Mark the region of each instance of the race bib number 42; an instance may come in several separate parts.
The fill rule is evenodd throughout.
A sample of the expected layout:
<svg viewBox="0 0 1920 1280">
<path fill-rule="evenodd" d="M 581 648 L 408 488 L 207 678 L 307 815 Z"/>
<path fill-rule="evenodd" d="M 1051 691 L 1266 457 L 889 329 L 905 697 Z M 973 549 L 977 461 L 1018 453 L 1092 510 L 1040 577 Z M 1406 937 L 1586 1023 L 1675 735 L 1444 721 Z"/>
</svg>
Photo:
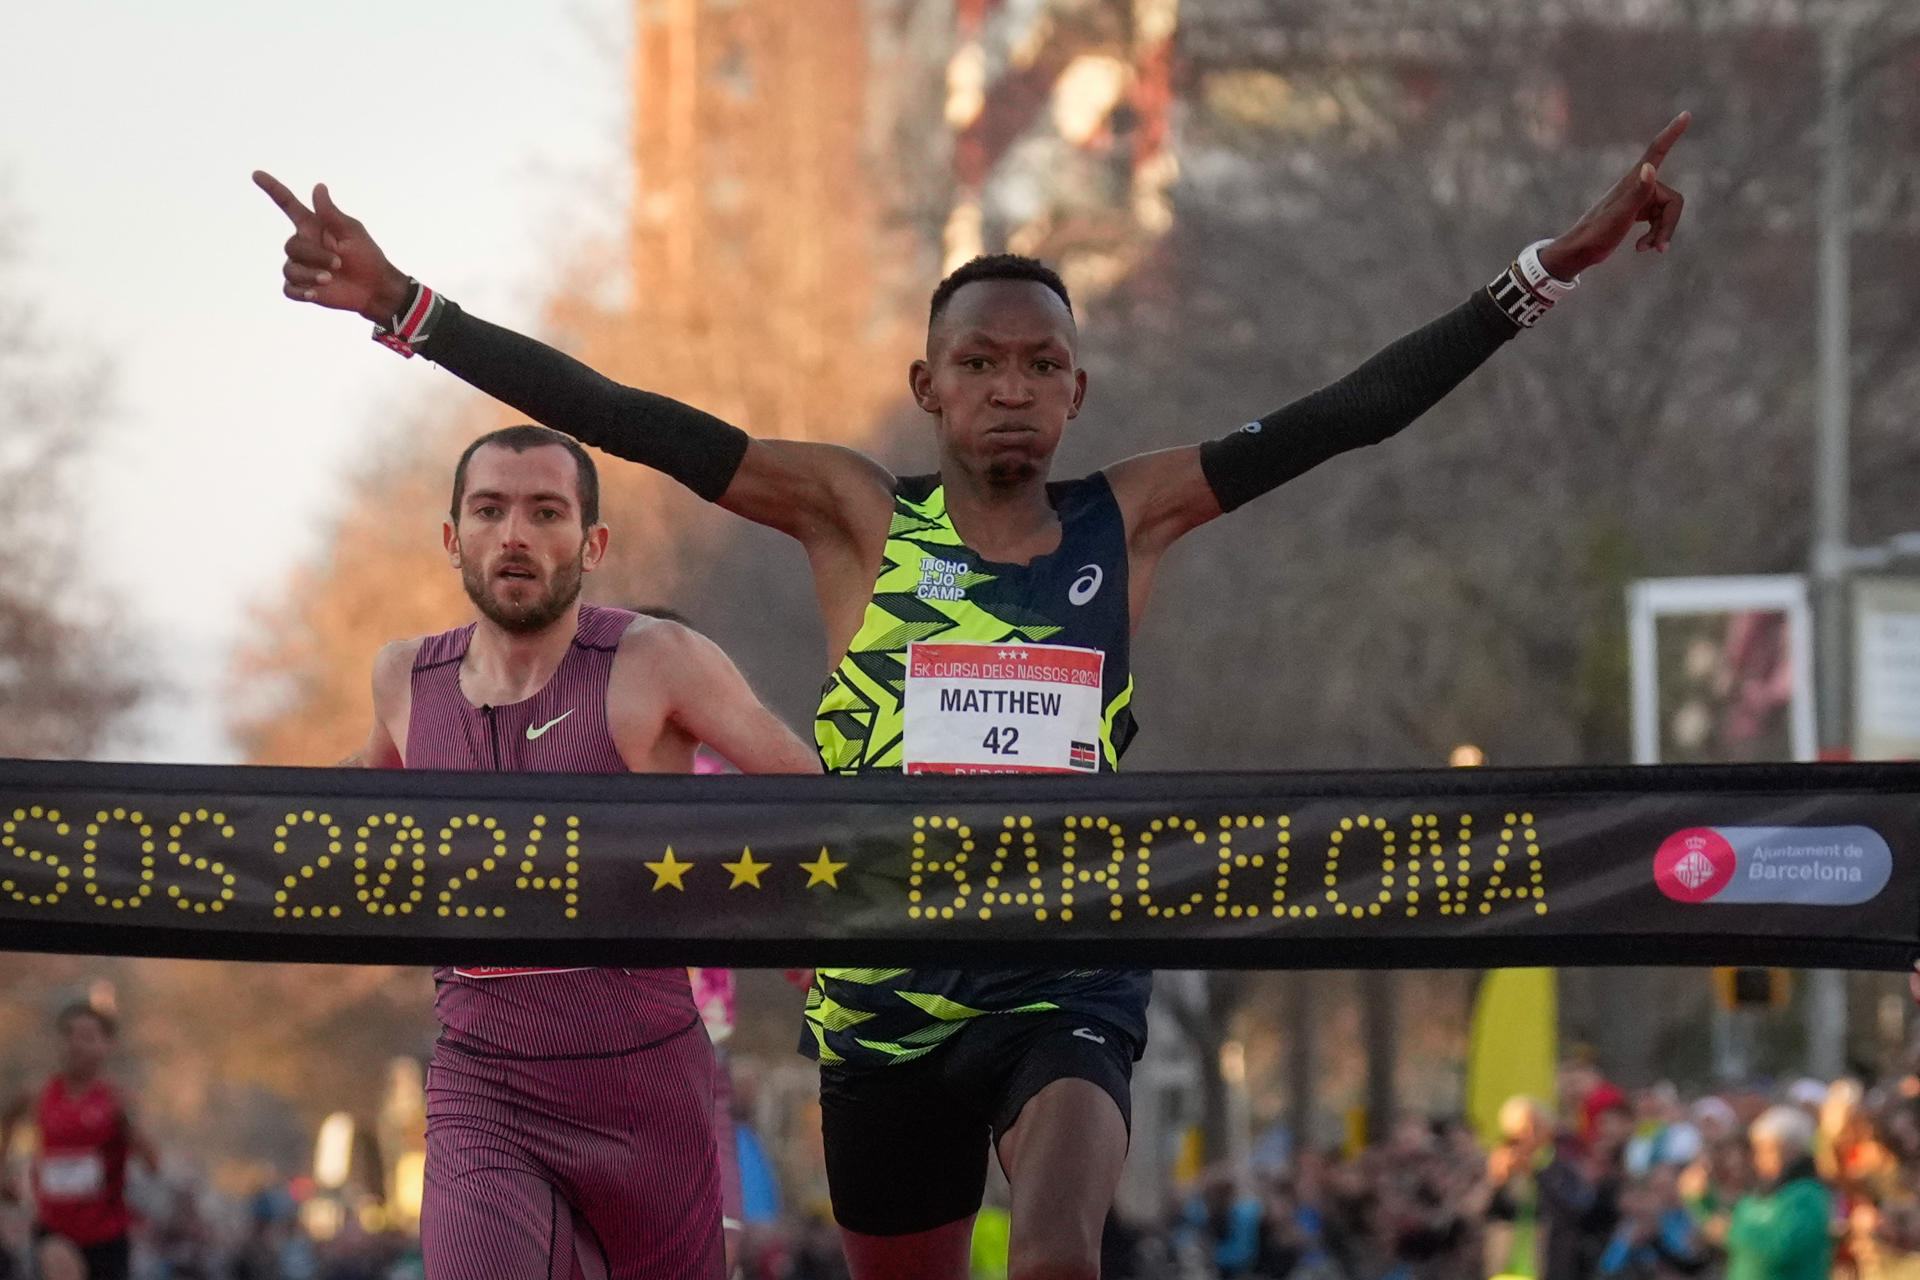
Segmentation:
<svg viewBox="0 0 1920 1280">
<path fill-rule="evenodd" d="M 904 768 L 910 773 L 1095 772 L 1099 769 L 1104 654 L 1100 650 L 1034 644 L 914 643 L 908 646 L 904 722 Z"/>
</svg>

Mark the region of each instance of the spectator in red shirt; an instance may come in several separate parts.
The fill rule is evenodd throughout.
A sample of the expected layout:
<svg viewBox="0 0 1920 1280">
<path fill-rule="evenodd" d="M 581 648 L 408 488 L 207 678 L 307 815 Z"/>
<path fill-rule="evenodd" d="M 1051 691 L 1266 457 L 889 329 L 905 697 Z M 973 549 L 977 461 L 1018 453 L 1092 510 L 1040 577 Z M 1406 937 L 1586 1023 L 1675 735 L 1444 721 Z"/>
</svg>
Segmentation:
<svg viewBox="0 0 1920 1280">
<path fill-rule="evenodd" d="M 60 1042 L 59 1067 L 36 1097 L 22 1092 L 0 1115 L 0 1152 L 7 1149 L 20 1122 L 31 1113 L 40 1136 L 30 1175 L 35 1212 L 36 1273 L 44 1280 L 127 1280 L 130 1264 L 130 1215 L 124 1194 L 128 1159 L 139 1159 L 151 1172 L 158 1169 L 153 1147 L 134 1124 L 120 1091 L 102 1074 L 117 1032 L 112 1017 L 84 1002 L 64 1008 L 55 1020 Z"/>
</svg>

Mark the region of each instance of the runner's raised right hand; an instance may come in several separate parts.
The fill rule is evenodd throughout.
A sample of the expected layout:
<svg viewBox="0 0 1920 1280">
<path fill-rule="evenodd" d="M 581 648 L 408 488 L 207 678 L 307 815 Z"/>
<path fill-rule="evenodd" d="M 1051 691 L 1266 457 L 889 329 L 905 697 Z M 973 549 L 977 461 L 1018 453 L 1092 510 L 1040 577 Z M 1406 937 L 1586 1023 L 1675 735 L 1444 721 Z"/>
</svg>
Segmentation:
<svg viewBox="0 0 1920 1280">
<path fill-rule="evenodd" d="M 333 309 L 353 311 L 376 323 L 387 323 L 409 301 L 410 287 L 406 275 L 392 266 L 359 221 L 344 214 L 333 202 L 325 184 L 315 185 L 311 209 L 284 185 L 265 171 L 254 171 L 252 181 L 270 196 L 295 228 L 284 247 L 283 293 L 289 298 Z"/>
</svg>

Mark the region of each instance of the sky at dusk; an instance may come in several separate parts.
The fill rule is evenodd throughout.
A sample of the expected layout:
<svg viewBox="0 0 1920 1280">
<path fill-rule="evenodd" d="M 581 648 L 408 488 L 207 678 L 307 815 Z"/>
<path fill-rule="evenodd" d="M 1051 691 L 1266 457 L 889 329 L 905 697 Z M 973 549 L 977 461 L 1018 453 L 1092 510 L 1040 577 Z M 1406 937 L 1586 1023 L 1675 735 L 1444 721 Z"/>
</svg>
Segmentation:
<svg viewBox="0 0 1920 1280">
<path fill-rule="evenodd" d="M 219 704 L 225 661 L 251 606 L 273 598 L 295 566 L 317 550 L 349 476 L 379 445 L 383 426 L 458 386 L 420 361 L 404 362 L 371 343 L 363 320 L 293 304 L 279 296 L 280 247 L 289 227 L 248 176 L 265 167 L 302 193 L 324 180 L 342 207 L 363 220 L 397 264 L 493 319 L 518 327 L 536 324 L 546 282 L 579 241 L 614 227 L 624 183 L 629 32 L 620 0 L 417 0 L 410 4 L 333 0 L 325 6 L 214 0 L 166 6 L 118 0 L 10 8 L 0 69 L 0 238 L 11 254 L 5 279 L 36 307 L 42 340 L 66 354 L 103 358 L 110 372 L 110 417 L 93 454 L 79 470 L 87 557 L 78 572 L 123 602 L 148 673 L 172 689 L 142 713 L 138 738 L 109 753 L 126 759 L 233 761 Z"/>
</svg>

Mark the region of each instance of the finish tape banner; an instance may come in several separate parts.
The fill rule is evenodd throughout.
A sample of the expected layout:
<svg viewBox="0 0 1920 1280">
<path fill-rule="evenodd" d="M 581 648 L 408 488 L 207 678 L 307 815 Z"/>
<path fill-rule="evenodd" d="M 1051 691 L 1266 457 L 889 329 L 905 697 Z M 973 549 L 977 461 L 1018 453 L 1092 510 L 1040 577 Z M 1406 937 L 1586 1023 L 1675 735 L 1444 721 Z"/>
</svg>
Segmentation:
<svg viewBox="0 0 1920 1280">
<path fill-rule="evenodd" d="M 1083 777 L 677 777 L 142 766 L 0 760 L 0 949 L 259 960 L 486 965 L 1003 965 L 1293 968 L 1636 964 L 1771 964 L 1900 970 L 1920 951 L 1920 764 L 1251 775 L 1172 774 Z"/>
</svg>

